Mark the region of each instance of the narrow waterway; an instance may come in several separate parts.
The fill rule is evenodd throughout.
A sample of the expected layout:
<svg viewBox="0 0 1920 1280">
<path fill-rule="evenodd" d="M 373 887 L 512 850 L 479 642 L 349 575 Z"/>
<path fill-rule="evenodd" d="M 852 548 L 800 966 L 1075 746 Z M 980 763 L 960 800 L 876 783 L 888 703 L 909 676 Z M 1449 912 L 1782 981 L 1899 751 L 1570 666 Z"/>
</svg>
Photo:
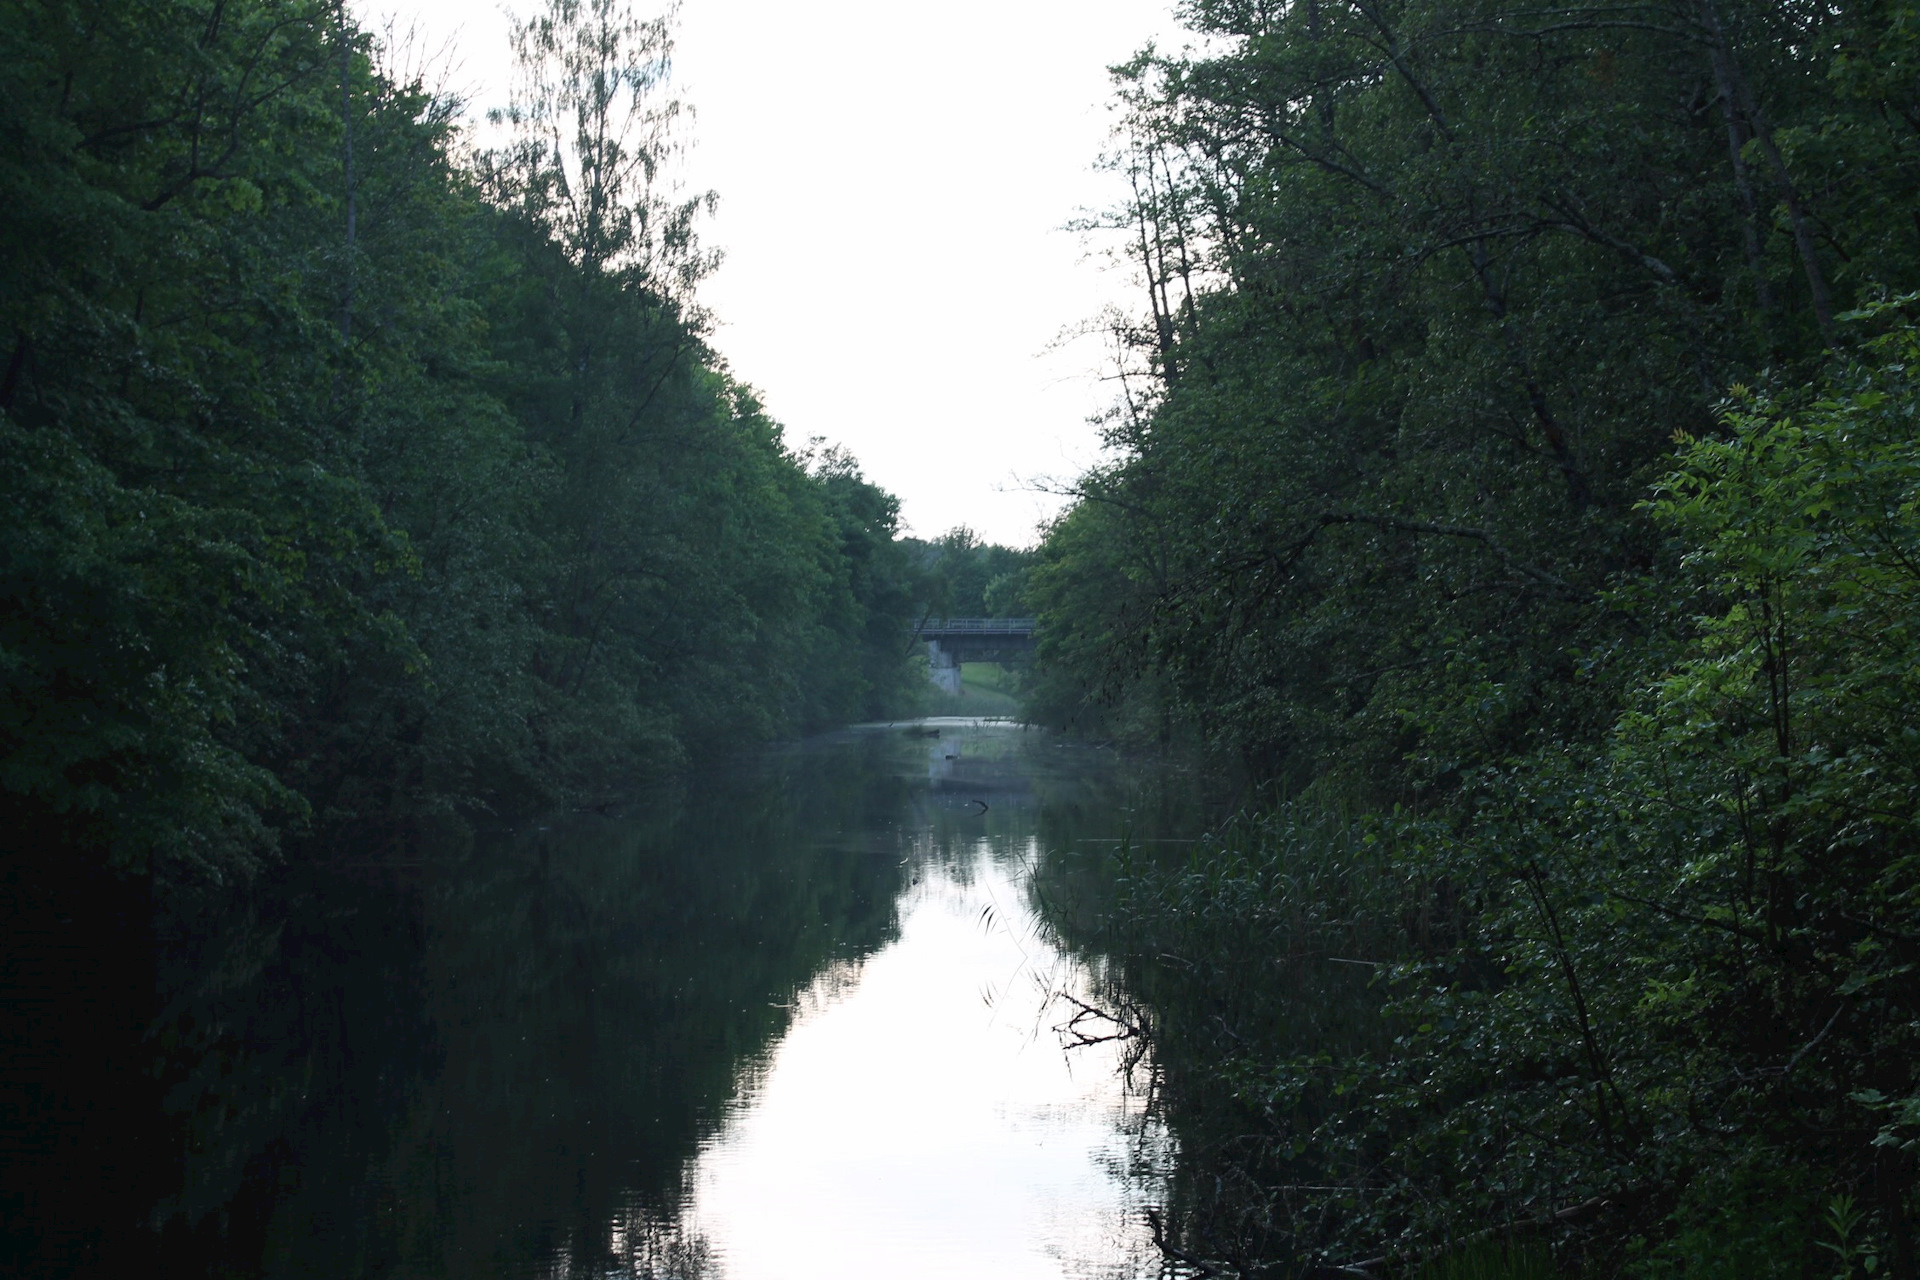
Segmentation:
<svg viewBox="0 0 1920 1280">
<path fill-rule="evenodd" d="M 752 1280 L 974 1277 L 1138 1277 L 1164 1274 L 1145 1223 L 1175 1152 L 1128 1082 L 1121 1043 L 1063 1048 L 1070 996 L 1089 996 L 1087 961 L 1062 953 L 1039 921 L 1031 868 L 1060 850 L 1189 834 L 1201 821 L 1190 778 L 1010 725 L 954 720 L 847 730 L 690 780 L 619 811 L 546 821 L 457 852 L 379 853 L 295 877 L 215 931 L 187 917 L 162 923 L 156 1014 L 118 1062 L 130 1068 L 116 1123 L 144 1166 L 73 1200 L 28 1188 L 47 1236 L 25 1270 L 56 1275 L 145 1262 L 171 1275 L 609 1277 Z M 66 1168 L 84 1184 L 88 1143 Z"/>
</svg>

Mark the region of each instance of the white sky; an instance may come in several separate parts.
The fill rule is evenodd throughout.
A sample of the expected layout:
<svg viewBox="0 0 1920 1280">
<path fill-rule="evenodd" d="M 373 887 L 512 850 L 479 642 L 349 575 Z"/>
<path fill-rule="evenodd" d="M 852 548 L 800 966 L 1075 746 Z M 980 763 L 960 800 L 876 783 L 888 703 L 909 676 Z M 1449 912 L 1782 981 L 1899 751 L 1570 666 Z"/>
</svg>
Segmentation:
<svg viewBox="0 0 1920 1280">
<path fill-rule="evenodd" d="M 1168 48 L 1182 43 L 1167 0 L 973 0 L 965 5 L 892 0 L 683 0 L 675 56 L 675 92 L 696 110 L 685 183 L 721 196 L 701 238 L 727 256 L 700 294 L 719 321 L 715 342 L 739 379 L 757 388 L 795 447 L 817 435 L 850 448 L 870 478 L 900 496 L 911 531 L 929 537 L 963 523 L 990 540 L 1027 545 L 1061 500 L 1033 490 L 1036 479 L 1073 477 L 1098 454 L 1089 418 L 1113 399 L 1099 379 L 1107 355 L 1098 339 L 1082 338 L 1050 351 L 1058 337 L 1114 302 L 1136 309 L 1123 273 L 1105 268 L 1063 224 L 1084 210 L 1117 204 L 1122 180 L 1093 170 L 1110 128 L 1108 67 L 1153 40 Z M 503 8 L 454 0 L 359 0 L 363 21 L 418 24 L 429 45 L 454 41 L 452 85 L 464 89 L 476 113 L 503 102 L 509 69 Z"/>
</svg>

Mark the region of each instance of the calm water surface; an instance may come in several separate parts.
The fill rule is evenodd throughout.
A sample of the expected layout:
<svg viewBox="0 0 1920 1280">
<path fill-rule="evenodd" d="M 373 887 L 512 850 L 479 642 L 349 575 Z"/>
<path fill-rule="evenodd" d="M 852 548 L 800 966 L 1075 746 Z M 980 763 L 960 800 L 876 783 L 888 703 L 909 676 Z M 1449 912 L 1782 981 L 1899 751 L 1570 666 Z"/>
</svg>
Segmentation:
<svg viewBox="0 0 1920 1280">
<path fill-rule="evenodd" d="M 726 1277 L 732 1280 L 893 1277 L 1133 1277 L 1163 1274 L 1144 1224 L 1174 1153 L 1124 1079 L 1116 1045 L 1062 1050 L 1063 995 L 1087 994 L 1086 962 L 1061 954 L 1038 922 L 1028 870 L 1049 854 L 1128 839 L 1180 839 L 1201 824 L 1190 779 L 1012 726 L 941 721 L 847 731 L 691 781 L 618 812 L 549 821 L 457 855 L 378 856 L 289 880 L 215 929 L 185 917 L 160 925 L 155 1001 L 135 1036 L 97 1055 L 101 1074 L 84 1088 L 120 1091 L 68 1125 L 43 1090 L 25 1146 L 45 1139 L 39 1177 L 9 1179 L 9 1211 L 35 1235 L 11 1257 L 22 1273 L 89 1274 L 140 1266 L 173 1275 L 278 1276 Z"/>
</svg>

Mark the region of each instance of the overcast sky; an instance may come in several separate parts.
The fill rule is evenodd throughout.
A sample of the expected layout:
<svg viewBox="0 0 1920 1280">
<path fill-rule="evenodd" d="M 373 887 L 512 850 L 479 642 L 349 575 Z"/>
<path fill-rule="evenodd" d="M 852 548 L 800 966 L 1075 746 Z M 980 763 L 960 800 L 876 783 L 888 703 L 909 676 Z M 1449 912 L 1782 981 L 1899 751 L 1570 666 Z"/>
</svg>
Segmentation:
<svg viewBox="0 0 1920 1280">
<path fill-rule="evenodd" d="M 875 0 L 684 0 L 673 69 L 677 94 L 695 109 L 684 181 L 721 197 L 702 239 L 726 258 L 700 292 L 720 323 L 714 341 L 737 377 L 758 389 L 796 447 L 817 435 L 851 449 L 870 478 L 900 496 L 912 531 L 928 537 L 964 523 L 992 541 L 1026 545 L 1060 500 L 1032 490 L 1036 480 L 1073 477 L 1097 452 L 1088 416 L 1110 403 L 1099 340 L 1054 341 L 1114 300 L 1133 308 L 1126 282 L 1062 226 L 1083 210 L 1116 204 L 1119 179 L 1094 170 L 1110 125 L 1108 67 L 1148 43 L 1179 44 L 1168 0 L 976 0 L 964 5 Z M 476 115 L 504 100 L 509 68 L 504 6 L 448 0 L 359 0 L 363 21 L 419 25 L 429 47 L 451 44 L 452 85 L 465 90 Z"/>
</svg>

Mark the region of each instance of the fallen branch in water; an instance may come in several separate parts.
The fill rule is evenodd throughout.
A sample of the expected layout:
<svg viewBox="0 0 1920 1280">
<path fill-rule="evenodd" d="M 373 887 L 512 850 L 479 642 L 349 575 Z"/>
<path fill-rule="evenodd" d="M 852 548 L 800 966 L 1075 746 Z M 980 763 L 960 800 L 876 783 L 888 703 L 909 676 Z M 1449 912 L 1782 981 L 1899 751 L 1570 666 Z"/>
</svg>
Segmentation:
<svg viewBox="0 0 1920 1280">
<path fill-rule="evenodd" d="M 1120 1070 L 1129 1081 L 1147 1055 L 1152 1039 L 1150 1017 L 1145 1007 L 1129 1000 L 1120 1011 L 1110 1011 L 1083 1000 L 1063 990 L 1052 992 L 1052 998 L 1062 1001 L 1074 1009 L 1073 1015 L 1065 1022 L 1053 1027 L 1065 1050 L 1083 1049 L 1103 1044 L 1123 1045 Z M 1097 1025 L 1105 1023 L 1115 1029 L 1108 1031 Z"/>
<path fill-rule="evenodd" d="M 1166 1239 L 1164 1227 L 1157 1210 L 1149 1208 L 1145 1212 L 1154 1244 L 1163 1256 L 1194 1268 L 1200 1277 L 1217 1277 L 1225 1274 L 1220 1268 L 1220 1264 L 1209 1262 L 1174 1245 Z"/>
<path fill-rule="evenodd" d="M 1136 1005 L 1120 1013 L 1111 1012 L 1082 1000 L 1064 991 L 1055 992 L 1055 997 L 1073 1007 L 1075 1011 L 1072 1017 L 1053 1029 L 1067 1040 L 1069 1048 L 1082 1048 L 1105 1043 L 1146 1042 L 1151 1039 L 1150 1026 L 1144 1009 Z M 1108 1024 L 1118 1029 L 1107 1033 L 1097 1033 L 1082 1029 L 1082 1024 L 1090 1021 Z"/>
</svg>

